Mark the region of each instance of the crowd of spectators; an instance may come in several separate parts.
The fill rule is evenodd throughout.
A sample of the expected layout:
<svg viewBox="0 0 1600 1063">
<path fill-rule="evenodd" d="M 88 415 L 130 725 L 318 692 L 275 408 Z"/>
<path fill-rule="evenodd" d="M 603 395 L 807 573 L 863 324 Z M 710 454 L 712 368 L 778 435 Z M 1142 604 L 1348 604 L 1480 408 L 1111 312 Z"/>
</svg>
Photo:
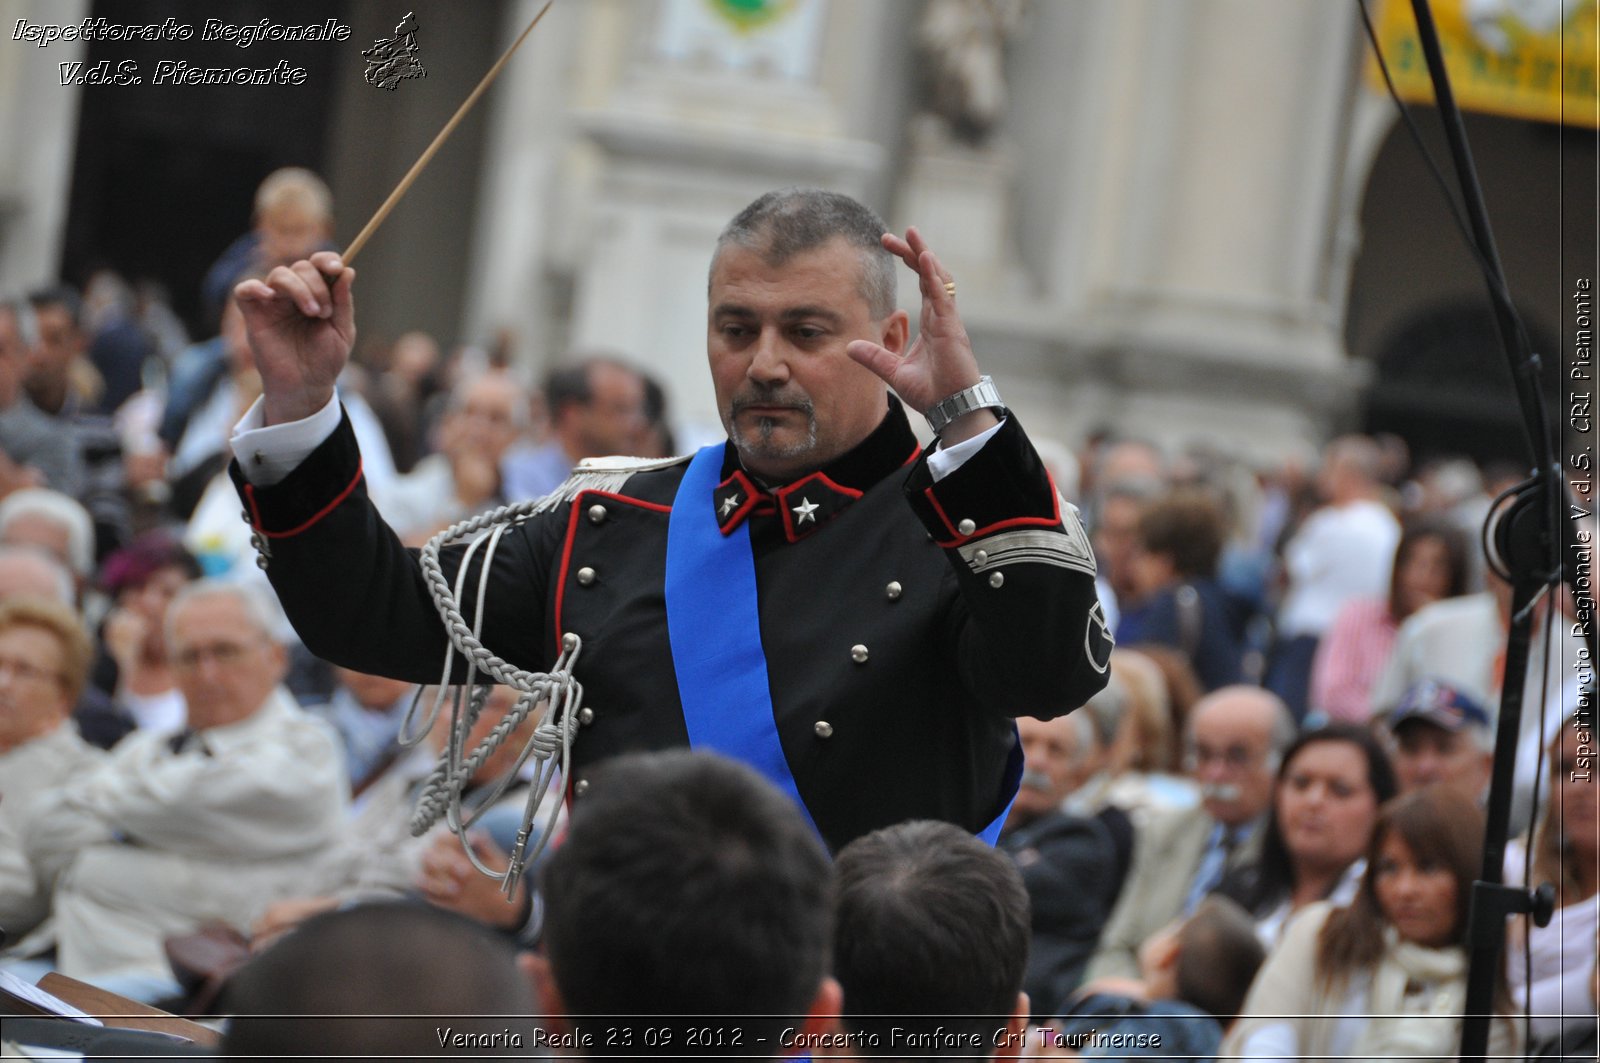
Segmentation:
<svg viewBox="0 0 1600 1063">
<path fill-rule="evenodd" d="M 1101 433 L 1054 460 L 1096 543 L 1102 604 L 1117 637 L 1107 689 L 1068 717 L 1018 720 L 1024 767 L 1020 792 L 993 851 L 943 824 L 906 823 L 828 855 L 788 805 L 742 768 L 687 753 L 613 762 L 618 784 L 576 816 L 533 884 L 505 900 L 446 831 L 412 839 L 406 824 L 442 735 L 413 748 L 399 739 L 415 690 L 401 682 L 330 668 L 300 647 L 275 611 L 225 470 L 231 426 L 261 391 L 229 285 L 328 244 L 332 201 L 314 175 L 291 169 L 263 183 L 253 226 L 205 278 L 207 338 L 192 343 L 157 295 L 107 275 L 0 302 L 0 923 L 13 972 L 57 970 L 144 1000 L 182 1001 L 169 943 L 221 924 L 257 953 L 219 1001 L 240 1014 L 534 1009 L 575 1037 L 583 1014 L 694 1016 L 666 1033 L 708 1055 L 766 1046 L 842 1056 L 1091 1055 L 1112 1031 L 1166 1058 L 1449 1055 L 1460 1030 L 1469 885 L 1477 873 L 1510 606 L 1509 586 L 1468 547 L 1508 474 L 1457 459 L 1396 463 L 1397 441 L 1345 435 L 1328 443 L 1315 469 L 1258 465 Z M 552 490 L 578 460 L 614 452 L 663 457 L 675 449 L 661 385 L 623 358 L 602 351 L 565 359 L 535 388 L 502 347 L 444 349 L 415 333 L 364 346 L 340 383 L 377 506 L 412 546 L 465 517 Z M 1533 1023 L 1495 1021 L 1496 1052 L 1573 1043 L 1561 1016 L 1595 1014 L 1596 934 L 1600 924 L 1592 695 L 1575 684 L 1572 602 L 1558 599 L 1528 671 L 1506 879 L 1557 887 L 1554 922 L 1510 925 L 1501 1016 L 1532 1006 Z M 515 735 L 466 785 L 463 807 L 484 813 L 470 843 L 477 862 L 504 865 L 528 793 L 506 777 L 521 743 Z M 237 1050 L 279 1052 L 285 1027 L 237 1022 Z M 383 989 L 306 977 L 335 967 L 407 976 Z M 668 1046 L 587 1043 L 584 1055 Z M 567 816 L 553 794 L 539 821 Z M 771 1016 L 771 1031 L 728 1017 Z M 484 728 L 505 710 L 491 694 Z"/>
</svg>

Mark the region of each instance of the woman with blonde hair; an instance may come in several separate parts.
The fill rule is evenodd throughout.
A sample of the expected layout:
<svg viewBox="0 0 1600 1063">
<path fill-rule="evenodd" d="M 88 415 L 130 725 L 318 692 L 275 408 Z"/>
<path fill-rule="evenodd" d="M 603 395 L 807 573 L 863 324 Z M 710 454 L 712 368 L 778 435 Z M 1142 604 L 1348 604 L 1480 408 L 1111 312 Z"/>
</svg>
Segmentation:
<svg viewBox="0 0 1600 1063">
<path fill-rule="evenodd" d="M 1110 657 L 1113 683 L 1123 694 L 1116 730 L 1107 751 L 1101 776 L 1098 780 L 1096 806 L 1111 804 L 1126 811 L 1136 826 L 1147 823 L 1152 817 L 1172 809 L 1195 807 L 1199 794 L 1192 781 L 1175 773 L 1173 766 L 1177 760 L 1178 736 L 1172 721 L 1172 697 L 1163 669 L 1143 647 L 1137 650 L 1117 648 Z"/>
<path fill-rule="evenodd" d="M 1450 790 L 1435 785 L 1402 796 L 1384 806 L 1373 834 L 1366 873 L 1352 903 L 1335 909 L 1323 901 L 1308 906 L 1291 922 L 1253 984 L 1238 1021 L 1218 1055 L 1255 1059 L 1445 1060 L 1456 1057 L 1466 993 L 1468 914 L 1471 886 L 1478 873 L 1484 820 L 1474 803 Z M 1493 1023 L 1489 1051 L 1495 1056 L 1516 1054 L 1516 1030 L 1507 1018 Z M 1510 1008 L 1502 985 L 1500 1012 Z"/>
</svg>

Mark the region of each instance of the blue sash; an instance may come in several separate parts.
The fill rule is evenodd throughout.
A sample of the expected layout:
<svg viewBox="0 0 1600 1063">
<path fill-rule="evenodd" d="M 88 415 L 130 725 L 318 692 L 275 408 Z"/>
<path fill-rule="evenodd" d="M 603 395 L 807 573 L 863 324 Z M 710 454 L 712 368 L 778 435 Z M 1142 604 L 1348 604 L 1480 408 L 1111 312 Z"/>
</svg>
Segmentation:
<svg viewBox="0 0 1600 1063">
<path fill-rule="evenodd" d="M 713 493 L 720 483 L 724 446 L 715 444 L 697 451 L 680 483 L 669 518 L 665 586 L 669 641 L 686 728 L 692 748 L 714 750 L 751 766 L 790 797 L 816 829 L 791 772 L 777 731 L 761 634 L 754 561 L 747 520 L 724 537 L 714 516 Z M 1023 766 L 1020 741 L 1014 736 L 1002 788 L 1005 799 L 999 815 L 976 835 L 993 846 L 1017 792 Z"/>
<path fill-rule="evenodd" d="M 1005 796 L 999 815 L 975 835 L 993 847 L 997 842 L 1000 834 L 1020 787 L 1020 781 L 1024 767 L 1024 758 L 1020 740 L 1020 735 L 1013 723 L 1013 741 L 1007 760 L 1001 792 Z"/>
<path fill-rule="evenodd" d="M 748 764 L 789 796 L 811 821 L 787 762 L 775 724 L 764 650 L 761 641 L 755 569 L 747 521 L 724 537 L 716 521 L 712 494 L 720 483 L 724 446 L 716 445 L 699 449 L 681 481 L 669 519 L 665 587 L 669 642 L 691 748 L 715 750 Z"/>
</svg>

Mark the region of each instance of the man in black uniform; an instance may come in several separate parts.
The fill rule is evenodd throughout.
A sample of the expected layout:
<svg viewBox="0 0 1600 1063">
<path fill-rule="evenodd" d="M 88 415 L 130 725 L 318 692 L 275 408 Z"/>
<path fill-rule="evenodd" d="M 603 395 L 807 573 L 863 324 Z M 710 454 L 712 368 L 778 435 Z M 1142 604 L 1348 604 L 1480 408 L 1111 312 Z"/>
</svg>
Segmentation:
<svg viewBox="0 0 1600 1063">
<path fill-rule="evenodd" d="M 1076 708 L 1104 685 L 1111 644 L 1093 590 L 1094 561 L 1076 513 L 1061 501 L 1031 445 L 979 369 L 955 307 L 954 282 L 914 229 L 897 237 L 865 206 L 836 193 L 792 189 L 763 196 L 732 221 L 719 239 L 709 275 L 708 354 L 729 443 L 684 460 L 643 466 L 609 491 L 571 484 L 571 501 L 513 527 L 499 542 L 489 570 L 482 643 L 521 669 L 548 671 L 569 634 L 582 646 L 575 676 L 586 686 L 569 785 L 581 800 L 588 765 L 626 750 L 711 747 L 749 762 L 799 801 L 830 848 L 905 818 L 938 818 L 977 832 L 997 833 L 1021 766 L 1011 716 L 1053 717 Z M 308 648 L 346 668 L 434 682 L 448 641 L 415 555 L 397 543 L 367 498 L 355 442 L 331 389 L 354 341 L 351 271 L 330 252 L 237 287 L 263 381 L 263 397 L 236 429 L 234 474 L 267 572 Z M 912 343 L 908 315 L 893 306 L 896 257 L 920 276 L 921 333 Z M 905 407 L 928 417 L 940 439 L 920 454 Z M 463 552 L 455 547 L 443 559 L 450 580 Z"/>
</svg>

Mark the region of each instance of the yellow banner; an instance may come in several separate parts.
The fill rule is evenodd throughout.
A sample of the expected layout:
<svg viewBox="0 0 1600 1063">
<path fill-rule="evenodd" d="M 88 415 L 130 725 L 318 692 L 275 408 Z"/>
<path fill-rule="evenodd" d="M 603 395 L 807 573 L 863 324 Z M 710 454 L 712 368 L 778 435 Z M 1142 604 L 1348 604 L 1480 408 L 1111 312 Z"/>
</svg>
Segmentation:
<svg viewBox="0 0 1600 1063">
<path fill-rule="evenodd" d="M 1461 109 L 1600 129 L 1600 82 L 1597 78 L 1597 60 L 1600 56 L 1600 0 L 1429 0 L 1455 99 Z M 1407 101 L 1433 103 L 1434 96 L 1410 0 L 1382 0 L 1374 25 L 1397 92 Z M 1379 92 L 1386 92 L 1379 67 L 1369 54 L 1367 65 L 1368 82 Z"/>
</svg>

